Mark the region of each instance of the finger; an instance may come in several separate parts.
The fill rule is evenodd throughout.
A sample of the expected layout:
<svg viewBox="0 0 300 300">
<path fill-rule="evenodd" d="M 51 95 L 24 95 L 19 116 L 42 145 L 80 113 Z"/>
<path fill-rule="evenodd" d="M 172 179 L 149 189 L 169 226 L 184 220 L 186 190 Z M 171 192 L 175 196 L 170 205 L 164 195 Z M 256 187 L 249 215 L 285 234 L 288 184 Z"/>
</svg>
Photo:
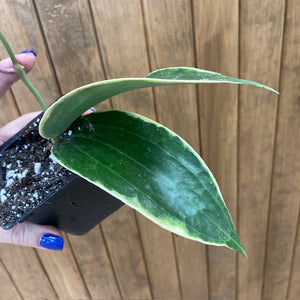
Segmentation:
<svg viewBox="0 0 300 300">
<path fill-rule="evenodd" d="M 10 58 L 6 58 L 6 59 L 0 61 L 0 99 L 4 94 L 11 86 L 11 85 L 19 79 L 19 76 L 14 71 L 13 63 L 12 62 Z M 17 60 L 24 68 L 26 73 L 30 71 L 33 67 L 36 61 L 36 53 L 33 49 L 34 52 L 20 53 L 15 56 Z"/>
<path fill-rule="evenodd" d="M 15 120 L 7 124 L 3 127 L 0 130 L 0 146 L 19 131 L 23 128 L 39 114 L 41 113 L 39 112 L 31 112 L 33 113 L 28 113 L 23 115 Z"/>
<path fill-rule="evenodd" d="M 82 114 L 82 116 L 84 116 L 90 114 L 97 111 L 96 110 L 94 107 L 91 107 L 91 108 L 87 110 L 87 111 Z"/>
<path fill-rule="evenodd" d="M 24 222 L 19 224 L 18 224 L 9 230 L 5 230 L 0 227 L 0 242 L 36 248 L 40 249 L 59 250 L 63 249 L 64 242 L 61 236 L 59 230 L 52 226 L 39 225 L 28 222 Z"/>
</svg>

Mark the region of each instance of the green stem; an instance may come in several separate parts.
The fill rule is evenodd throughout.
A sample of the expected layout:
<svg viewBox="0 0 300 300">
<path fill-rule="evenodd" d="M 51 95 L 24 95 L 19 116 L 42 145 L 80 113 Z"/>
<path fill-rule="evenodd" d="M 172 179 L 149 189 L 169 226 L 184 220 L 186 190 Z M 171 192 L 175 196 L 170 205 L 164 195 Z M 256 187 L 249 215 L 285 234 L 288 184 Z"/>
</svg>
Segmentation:
<svg viewBox="0 0 300 300">
<path fill-rule="evenodd" d="M 46 111 L 48 107 L 47 106 L 43 98 L 42 97 L 31 82 L 27 76 L 23 66 L 19 64 L 15 57 L 15 56 L 7 41 L 1 32 L 0 33 L 0 39 L 5 48 L 9 55 L 13 63 L 15 71 L 20 77 L 25 84 L 37 100 L 44 111 Z"/>
</svg>

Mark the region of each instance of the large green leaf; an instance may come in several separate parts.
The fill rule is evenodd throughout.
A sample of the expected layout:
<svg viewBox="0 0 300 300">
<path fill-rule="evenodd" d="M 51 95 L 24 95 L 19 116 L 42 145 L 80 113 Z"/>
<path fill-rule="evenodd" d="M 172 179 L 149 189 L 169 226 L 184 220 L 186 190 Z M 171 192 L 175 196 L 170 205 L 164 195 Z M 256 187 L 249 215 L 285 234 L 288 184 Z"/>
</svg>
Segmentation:
<svg viewBox="0 0 300 300">
<path fill-rule="evenodd" d="M 52 151 L 59 163 L 118 198 L 122 201 L 162 227 L 179 235 L 208 244 L 223 245 L 245 254 L 235 230 L 231 219 L 216 182 L 208 168 L 199 156 L 189 145 L 173 132 L 159 124 L 136 114 L 119 111 L 105 111 L 88 115 L 75 121 L 66 133 L 58 138 L 53 147 Z"/>
<path fill-rule="evenodd" d="M 111 97 L 124 92 L 142 88 L 167 85 L 184 84 L 213 83 L 222 83 L 245 84 L 262 87 L 277 93 L 275 90 L 261 84 L 251 81 L 225 76 L 221 74 L 194 68 L 178 67 L 180 68 L 170 68 L 158 70 L 148 75 L 147 78 L 125 78 L 101 81 L 83 86 L 70 92 L 63 96 L 50 107 L 45 113 L 40 125 L 40 134 L 46 138 L 55 138 L 61 134 L 83 113 L 91 107 Z"/>
</svg>

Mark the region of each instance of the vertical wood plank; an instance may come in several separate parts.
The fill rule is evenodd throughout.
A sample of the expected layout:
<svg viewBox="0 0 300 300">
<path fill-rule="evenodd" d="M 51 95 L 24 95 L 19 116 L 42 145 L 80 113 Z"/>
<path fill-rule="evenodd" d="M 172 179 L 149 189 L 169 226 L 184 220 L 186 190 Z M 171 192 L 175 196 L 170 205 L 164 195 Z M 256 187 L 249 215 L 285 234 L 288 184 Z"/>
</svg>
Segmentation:
<svg viewBox="0 0 300 300">
<path fill-rule="evenodd" d="M 300 207 L 300 136 L 300 104 L 299 99 L 300 87 L 299 83 L 300 65 L 300 24 L 299 20 L 300 12 L 300 2 L 291 0 L 288 4 L 286 17 L 281 76 L 280 93 L 281 91 L 278 112 L 274 163 L 269 225 L 268 238 L 266 257 L 266 266 L 264 282 L 263 299 L 284 299 L 287 293 L 290 268 L 298 222 L 298 214 Z"/>
<path fill-rule="evenodd" d="M 207 255 L 206 248 L 203 244 L 196 242 L 177 236 L 175 236 L 175 240 L 176 252 L 178 259 L 178 267 L 180 279 L 180 283 L 182 295 L 182 299 L 199 299 L 204 300 L 209 299 L 208 282 L 208 273 L 206 257 Z"/>
<path fill-rule="evenodd" d="M 108 79 L 124 77 L 144 77 L 150 72 L 149 68 L 141 7 L 139 0 L 124 0 L 121 2 L 118 0 L 105 0 L 101 1 L 91 0 L 91 5 L 98 39 L 102 55 L 105 72 Z M 133 111 L 153 119 L 156 119 L 154 104 L 151 89 L 144 89 L 116 96 L 112 99 L 113 107 L 117 109 Z"/>
<path fill-rule="evenodd" d="M 103 221 L 102 224 L 104 235 L 110 255 L 118 280 L 123 299 L 150 299 L 152 298 L 150 289 L 143 255 L 139 235 L 135 221 L 135 215 L 133 210 L 126 206 L 120 209 L 111 216 Z"/>
<path fill-rule="evenodd" d="M 106 1 L 100 2 L 92 1 L 93 11 L 97 17 L 102 22 L 96 23 L 96 26 L 102 51 L 108 54 L 104 57 L 104 63 L 109 78 L 123 76 L 143 76 L 149 72 L 149 64 L 147 60 L 147 54 L 142 16 L 141 12 L 140 1 L 124 1 L 121 5 L 115 1 Z M 178 282 L 176 276 L 176 266 L 171 235 L 157 227 L 140 215 L 138 214 L 137 218 L 141 233 L 142 239 L 152 290 L 154 297 L 167 298 L 173 298 L 177 296 L 176 291 L 178 291 Z M 122 96 L 113 101 L 114 107 L 124 109 L 130 109 L 147 116 L 151 118 L 155 118 L 155 112 L 151 90 L 148 89 Z M 114 10 L 114 16 L 110 13 Z M 124 25 L 124 19 L 128 21 Z M 119 49 L 122 49 L 121 56 Z M 132 32 L 129 36 L 127 32 Z"/>
<path fill-rule="evenodd" d="M 63 2 L 56 0 L 48 2 L 36 0 L 36 4 L 37 8 L 48 45 L 50 53 L 62 92 L 65 93 L 80 86 L 103 78 L 103 74 L 101 70 L 101 64 L 96 41 L 94 33 L 92 19 L 87 1 L 69 0 Z"/>
<path fill-rule="evenodd" d="M 141 4 L 139 0 L 125 0 L 121 2 L 117 0 L 106 0 L 102 1 L 91 1 L 91 5 L 92 9 L 98 38 L 106 74 L 108 78 L 129 77 L 143 77 L 150 72 L 146 46 L 143 20 L 142 15 Z M 162 245 L 170 245 L 165 238 L 167 234 L 147 220 L 142 216 L 138 214 L 137 217 L 139 228 L 135 229 L 140 233 L 143 246 L 146 265 L 152 289 L 152 293 L 157 297 L 169 298 L 173 295 L 168 292 L 173 286 L 170 282 L 169 278 L 173 278 L 173 275 L 169 276 L 171 270 L 167 266 L 175 267 L 174 260 L 170 264 L 169 253 L 169 248 L 162 247 Z M 154 119 L 156 118 L 153 97 L 151 89 L 144 89 L 114 97 L 112 100 L 114 108 L 133 111 Z M 123 288 L 128 271 L 124 268 L 116 267 L 116 274 L 120 282 L 121 290 L 128 295 L 130 287 Z M 119 249 L 110 247 L 110 255 L 117 260 L 120 256 Z M 131 247 L 127 248 L 125 243 L 122 250 L 128 253 L 129 257 L 133 255 Z M 133 228 L 137 226 L 135 218 L 130 218 L 126 222 L 134 222 L 129 225 Z M 118 231 L 119 229 L 115 223 L 109 223 L 110 230 Z M 121 219 L 121 213 L 128 213 L 126 209 L 117 213 Z M 107 232 L 106 223 L 102 225 L 104 232 Z M 134 248 L 139 251 L 143 248 Z M 163 284 L 165 288 L 159 288 Z M 134 241 L 135 244 L 141 241 Z M 158 264 L 160 268 L 155 268 Z M 141 255 L 138 251 L 137 256 Z M 159 252 L 160 256 L 155 255 Z M 130 239 L 134 239 L 133 235 Z"/>
<path fill-rule="evenodd" d="M 84 236 L 75 236 L 69 235 L 70 242 L 72 243 L 73 249 L 86 284 L 90 293 L 92 299 L 120 299 L 121 297 L 111 264 L 108 255 L 103 237 L 100 231 L 100 227 L 98 225 Z"/>
<path fill-rule="evenodd" d="M 8 91 L 0 100 L 0 127 L 4 126 L 6 124 L 11 121 L 15 119 L 19 116 L 19 113 L 15 102 L 12 95 L 11 91 Z"/>
<path fill-rule="evenodd" d="M 99 55 L 98 47 L 93 25 L 93 23 L 88 1 L 70 0 L 62 2 L 58 0 L 52 1 L 46 1 L 36 0 L 36 5 L 45 35 L 61 91 L 63 94 L 79 86 L 104 79 L 104 75 L 102 69 L 101 59 Z M 99 107 L 106 108 L 110 108 L 109 102 L 105 102 Z"/>
<path fill-rule="evenodd" d="M 85 84 L 103 79 L 102 65 L 98 50 L 91 14 L 88 1 L 83 1 L 69 0 L 64 2 L 58 1 L 47 2 L 43 1 L 36 1 L 36 6 L 49 49 L 50 58 L 51 57 L 61 92 L 65 93 L 75 88 Z M 73 295 L 78 298 L 89 298 L 89 286 L 86 287 L 85 278 L 81 277 L 80 270 L 77 265 L 76 260 L 81 261 L 85 254 L 81 252 L 75 252 L 76 257 L 73 257 L 72 244 L 66 243 L 64 252 L 59 256 L 52 257 L 52 264 L 60 271 L 54 274 L 54 270 L 47 262 L 47 257 L 43 255 L 43 260 L 57 284 L 59 294 L 63 298 L 70 298 L 66 295 Z M 86 246 L 84 239 L 76 241 L 77 248 Z M 100 107 L 109 108 L 111 104 L 107 103 Z M 73 281 L 77 282 L 76 287 L 72 290 Z M 101 240 L 101 235 L 96 233 L 97 239 Z M 98 256 L 98 251 L 92 255 Z"/>
<path fill-rule="evenodd" d="M 143 0 L 149 51 L 150 62 L 152 70 L 166 67 L 179 66 L 195 66 L 191 9 L 190 1 L 186 0 L 164 1 L 160 1 L 156 0 L 152 1 Z M 156 104 L 158 115 L 158 121 L 170 128 L 183 137 L 197 150 L 199 149 L 199 143 L 196 94 L 196 88 L 192 86 L 174 86 L 170 87 L 155 88 Z"/>
<path fill-rule="evenodd" d="M 52 251 L 37 250 L 38 255 L 42 262 L 55 289 L 59 299 L 90 299 L 89 294 L 84 283 L 72 252 L 66 234 L 63 234 L 64 240 L 65 242 L 63 250 L 58 252 Z"/>
<path fill-rule="evenodd" d="M 162 229 L 145 218 L 145 217 L 137 213 L 137 220 L 140 228 L 143 247 L 146 259 L 153 297 L 155 299 L 178 299 L 180 295 L 179 290 L 179 284 L 177 276 L 176 261 L 173 244 L 172 236 L 169 232 Z"/>
<path fill-rule="evenodd" d="M 297 229 L 297 233 L 295 241 L 293 257 L 290 268 L 291 268 L 291 271 L 288 289 L 287 294 L 287 299 L 291 300 L 295 299 L 300 298 L 300 288 L 299 284 L 300 280 L 300 209 L 299 211 Z"/>
<path fill-rule="evenodd" d="M 45 100 L 47 104 L 51 103 L 57 98 L 59 94 L 53 72 L 50 66 L 50 62 L 47 56 L 47 52 L 37 19 L 32 1 L 27 1 L 17 0 L 15 1 L 2 1 L 0 5 L 1 23 L 1 30 L 11 45 L 12 49 L 17 53 L 25 49 L 32 48 L 36 49 L 38 52 L 38 62 L 32 71 L 30 72 L 29 77 L 32 82 L 37 88 Z M 14 84 L 12 90 L 20 111 L 22 113 L 38 110 L 42 110 L 39 105 L 27 88 L 20 80 L 18 83 Z M 5 54 L 1 51 L 1 58 Z"/>
<path fill-rule="evenodd" d="M 22 297 L 17 288 L 15 284 L 11 279 L 9 275 L 2 262 L 0 260 L 0 299 L 5 299 L 2 297 L 5 297 L 7 299 L 14 299 L 18 300 L 22 299 Z"/>
<path fill-rule="evenodd" d="M 194 52 L 191 5 L 190 1 L 145 1 L 143 3 L 147 36 L 150 61 L 152 70 L 159 68 L 174 66 L 195 66 Z M 199 149 L 199 142 L 196 91 L 195 87 L 186 86 L 167 88 L 155 88 L 156 104 L 158 115 L 158 120 L 182 136 L 197 150 Z M 207 292 L 206 263 L 205 250 L 204 246 L 180 238 L 176 238 L 177 261 L 172 262 L 178 264 L 179 275 L 179 280 L 175 277 L 177 272 L 174 270 L 171 275 L 174 288 L 173 298 L 183 297 L 185 299 L 194 299 L 199 297 L 206 300 Z M 169 251 L 173 251 L 170 240 L 168 241 Z M 161 283 L 160 290 L 162 294 L 164 288 Z"/>
<path fill-rule="evenodd" d="M 110 1 L 106 0 L 100 2 L 95 0 L 90 0 L 96 30 L 100 48 L 103 55 L 103 61 L 108 79 L 119 77 L 132 76 L 137 75 L 142 76 L 143 72 L 147 71 L 148 66 L 147 57 L 145 57 L 146 49 L 140 1 L 136 0 L 125 0 L 121 2 L 117 0 Z M 133 69 L 132 63 L 136 64 Z"/>
<path fill-rule="evenodd" d="M 199 107 L 202 156 L 212 171 L 218 182 L 224 198 L 234 222 L 236 225 L 236 203 L 237 181 L 237 87 L 225 85 L 201 85 L 198 89 L 200 103 Z M 197 60 L 197 67 L 218 72 L 236 77 L 238 76 L 238 0 L 226 1 L 194 1 L 194 19 Z M 235 253 L 225 248 L 215 247 L 208 247 L 210 299 L 235 299 L 235 284 L 236 278 L 235 270 L 236 266 Z"/>
<path fill-rule="evenodd" d="M 4 244 L 0 244 L 0 258 L 3 263 L 10 274 L 18 289 L 24 299 L 57 299 L 57 295 L 47 275 L 36 254 L 34 249 L 19 246 Z"/>
<path fill-rule="evenodd" d="M 239 179 L 238 183 L 239 199 L 239 232 L 248 256 L 248 260 L 239 257 L 238 299 L 261 299 L 265 249 L 271 177 L 277 103 L 277 96 L 260 89 L 251 89 L 247 87 L 240 87 L 239 125 Z M 284 1 L 280 0 L 272 1 L 258 1 L 240 1 L 240 77 L 256 80 L 278 89 L 278 83 L 280 63 L 283 21 Z"/>
</svg>

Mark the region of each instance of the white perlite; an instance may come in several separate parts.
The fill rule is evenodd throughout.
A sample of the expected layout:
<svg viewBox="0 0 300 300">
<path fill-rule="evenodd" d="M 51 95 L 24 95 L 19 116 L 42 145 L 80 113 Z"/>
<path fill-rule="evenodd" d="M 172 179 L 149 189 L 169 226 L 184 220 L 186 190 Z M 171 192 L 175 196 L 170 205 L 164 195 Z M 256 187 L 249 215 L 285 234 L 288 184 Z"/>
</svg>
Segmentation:
<svg viewBox="0 0 300 300">
<path fill-rule="evenodd" d="M 42 163 L 38 162 L 34 164 L 34 171 L 36 175 L 37 173 L 37 175 L 41 173 L 41 164 Z"/>
<path fill-rule="evenodd" d="M 16 178 L 17 174 L 15 171 L 16 170 L 9 170 L 6 174 L 6 180 L 8 180 L 12 178 L 14 178 L 12 179 Z"/>
<path fill-rule="evenodd" d="M 2 203 L 6 201 L 7 200 L 7 196 L 5 195 L 6 193 L 7 192 L 3 189 L 1 189 L 0 194 L 0 199 Z"/>
<path fill-rule="evenodd" d="M 10 187 L 14 182 L 14 180 L 15 179 L 11 178 L 7 180 L 6 183 L 6 187 Z"/>
<path fill-rule="evenodd" d="M 18 173 L 17 176 L 17 177 L 20 181 L 22 178 L 25 178 L 28 172 L 28 169 L 25 169 L 22 173 Z"/>
<path fill-rule="evenodd" d="M 53 161 L 51 162 L 58 163 L 56 159 L 52 153 L 51 153 L 49 157 L 49 158 Z"/>
<path fill-rule="evenodd" d="M 21 173 L 19 173 L 18 170 L 9 170 L 6 174 L 6 187 L 7 187 L 11 186 L 16 178 L 20 181 L 24 178 L 25 178 L 28 172 L 28 170 L 26 169 Z"/>
</svg>

